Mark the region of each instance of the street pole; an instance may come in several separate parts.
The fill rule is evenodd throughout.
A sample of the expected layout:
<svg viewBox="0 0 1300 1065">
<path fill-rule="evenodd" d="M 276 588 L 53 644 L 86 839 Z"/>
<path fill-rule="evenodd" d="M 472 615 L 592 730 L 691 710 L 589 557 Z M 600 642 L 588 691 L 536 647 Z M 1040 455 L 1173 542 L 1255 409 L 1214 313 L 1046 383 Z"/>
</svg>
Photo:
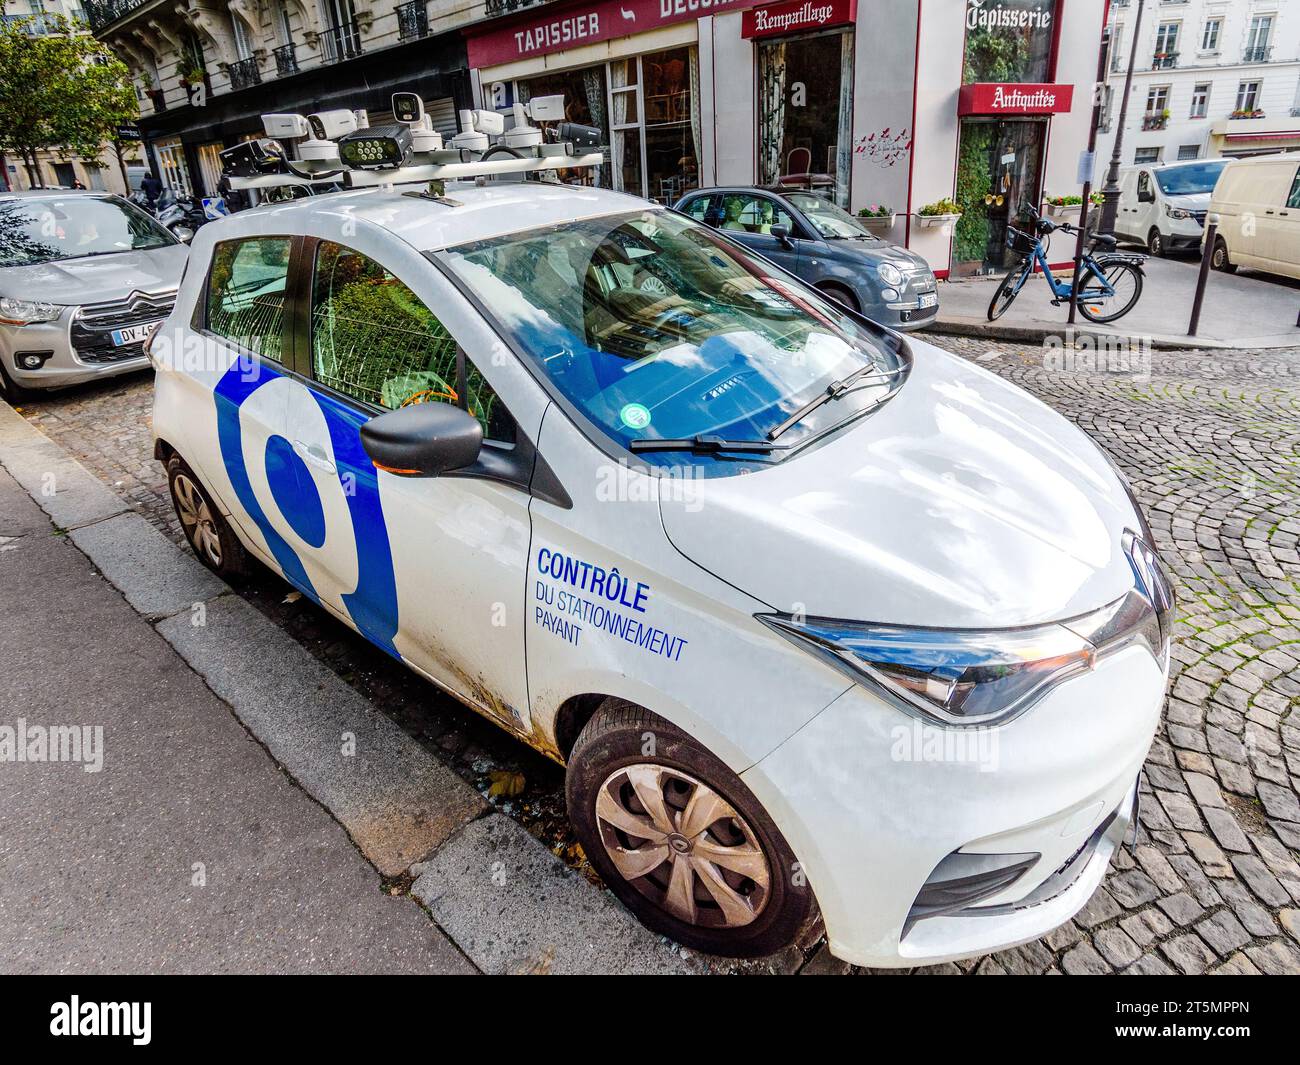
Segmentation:
<svg viewBox="0 0 1300 1065">
<path fill-rule="evenodd" d="M 1099 48 L 1097 79 L 1095 83 L 1094 100 L 1087 151 L 1088 167 L 1086 179 L 1083 183 L 1081 204 L 1068 315 L 1068 324 L 1073 325 L 1076 318 L 1080 272 L 1089 218 L 1093 168 L 1095 161 L 1096 143 L 1104 95 L 1103 86 L 1106 65 L 1108 61 L 1111 32 L 1107 25 L 1103 30 Z"/>
<path fill-rule="evenodd" d="M 1113 234 L 1117 213 L 1117 208 L 1120 192 L 1118 183 L 1123 137 L 1139 39 L 1141 22 L 1145 0 L 1139 0 L 1132 28 L 1130 56 L 1126 75 L 1111 159 L 1106 176 L 1101 217 L 1097 232 Z"/>
</svg>

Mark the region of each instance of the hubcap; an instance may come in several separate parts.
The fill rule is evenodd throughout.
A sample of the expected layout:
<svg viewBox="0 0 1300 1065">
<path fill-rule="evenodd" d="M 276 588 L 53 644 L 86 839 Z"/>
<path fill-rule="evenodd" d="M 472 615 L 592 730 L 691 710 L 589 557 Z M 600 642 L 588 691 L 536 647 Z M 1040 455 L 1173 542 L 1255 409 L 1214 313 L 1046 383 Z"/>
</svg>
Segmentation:
<svg viewBox="0 0 1300 1065">
<path fill-rule="evenodd" d="M 173 489 L 177 512 L 186 535 L 196 552 L 205 557 L 215 566 L 220 566 L 222 561 L 220 538 L 209 504 L 198 486 L 186 474 L 180 474 L 173 480 Z"/>
<path fill-rule="evenodd" d="M 637 891 L 684 923 L 707 927 L 738 927 L 749 924 L 762 912 L 770 896 L 772 869 L 751 827 L 728 802 L 707 785 L 679 771 L 657 764 L 639 764 L 618 769 L 605 780 L 598 792 L 595 810 L 603 847 L 617 870 Z"/>
</svg>

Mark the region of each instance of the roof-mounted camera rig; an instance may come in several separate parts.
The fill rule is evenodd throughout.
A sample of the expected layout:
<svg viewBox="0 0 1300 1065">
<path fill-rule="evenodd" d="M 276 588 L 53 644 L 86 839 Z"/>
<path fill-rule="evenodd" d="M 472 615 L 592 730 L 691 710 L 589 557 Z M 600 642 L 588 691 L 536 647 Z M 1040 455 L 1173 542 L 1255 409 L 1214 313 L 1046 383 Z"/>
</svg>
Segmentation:
<svg viewBox="0 0 1300 1065">
<path fill-rule="evenodd" d="M 336 110 L 309 114 L 263 114 L 265 137 L 245 142 L 220 152 L 224 173 L 233 189 L 263 189 L 287 185 L 323 185 L 341 182 L 350 187 L 471 179 L 522 180 L 545 171 L 601 166 L 605 160 L 600 129 L 565 121 L 563 96 L 546 96 L 513 105 L 513 125 L 506 130 L 505 114 L 481 109 L 459 111 L 461 130 L 445 145 L 416 93 L 398 92 L 391 97 L 396 123 L 370 127 L 365 111 Z"/>
</svg>

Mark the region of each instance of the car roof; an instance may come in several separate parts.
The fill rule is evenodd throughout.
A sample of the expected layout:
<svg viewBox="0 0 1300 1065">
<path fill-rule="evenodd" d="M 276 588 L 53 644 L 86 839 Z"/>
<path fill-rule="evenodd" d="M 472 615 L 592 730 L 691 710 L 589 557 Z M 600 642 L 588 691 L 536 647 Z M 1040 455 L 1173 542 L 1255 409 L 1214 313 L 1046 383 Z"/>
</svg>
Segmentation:
<svg viewBox="0 0 1300 1065">
<path fill-rule="evenodd" d="M 814 195 L 820 195 L 817 191 L 797 187 L 775 186 L 754 186 L 721 186 L 697 189 L 683 195 L 682 199 L 703 194 L 726 194 L 759 193 L 780 196 L 784 196 L 794 193 L 810 193 Z"/>
<path fill-rule="evenodd" d="M 252 212 L 239 212 L 218 223 L 228 230 L 241 219 L 255 214 L 263 227 L 268 216 L 291 232 L 302 226 L 300 215 L 310 215 L 314 227 L 322 220 L 369 222 L 390 232 L 423 252 L 583 219 L 628 212 L 662 208 L 643 199 L 603 189 L 535 181 L 518 182 L 447 183 L 444 196 L 436 199 L 423 195 L 421 186 L 413 185 L 348 190 L 261 207 Z"/>
<path fill-rule="evenodd" d="M 96 196 L 100 198 L 109 198 L 112 194 L 96 190 L 61 188 L 47 188 L 16 190 L 6 192 L 0 191 L 0 200 L 19 199 L 26 200 L 31 199 L 64 198 L 70 195 L 81 196 Z"/>
</svg>

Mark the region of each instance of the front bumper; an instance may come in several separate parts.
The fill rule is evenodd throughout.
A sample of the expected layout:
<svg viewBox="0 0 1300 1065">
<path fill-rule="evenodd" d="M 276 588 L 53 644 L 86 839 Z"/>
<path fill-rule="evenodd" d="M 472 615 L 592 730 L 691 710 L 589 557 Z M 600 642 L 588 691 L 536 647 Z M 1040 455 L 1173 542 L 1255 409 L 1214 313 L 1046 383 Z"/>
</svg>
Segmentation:
<svg viewBox="0 0 1300 1065">
<path fill-rule="evenodd" d="M 82 307 L 67 307 L 56 321 L 19 326 L 0 325 L 0 359 L 8 376 L 21 387 L 33 390 L 56 389 L 144 369 L 150 366 L 141 341 L 124 345 L 113 344 L 112 330 L 164 319 L 169 314 L 175 298 L 174 291 L 155 294 L 133 293 L 128 299 Z M 39 369 L 24 369 L 21 358 L 28 352 L 45 356 Z"/>
<path fill-rule="evenodd" d="M 856 685 L 743 776 L 788 839 L 813 887 L 825 919 L 831 952 L 850 963 L 876 967 L 918 966 L 997 951 L 1044 935 L 1076 913 L 1096 889 L 1131 818 L 1137 777 L 1157 726 L 1164 696 L 1165 670 L 1143 646 L 1132 646 L 1102 661 L 1092 672 L 1064 684 L 1021 717 L 991 730 L 953 730 L 920 724 Z M 932 874 L 955 850 L 967 854 L 1037 856 L 1027 870 L 1005 888 L 955 912 L 915 919 L 914 906 Z"/>
</svg>

